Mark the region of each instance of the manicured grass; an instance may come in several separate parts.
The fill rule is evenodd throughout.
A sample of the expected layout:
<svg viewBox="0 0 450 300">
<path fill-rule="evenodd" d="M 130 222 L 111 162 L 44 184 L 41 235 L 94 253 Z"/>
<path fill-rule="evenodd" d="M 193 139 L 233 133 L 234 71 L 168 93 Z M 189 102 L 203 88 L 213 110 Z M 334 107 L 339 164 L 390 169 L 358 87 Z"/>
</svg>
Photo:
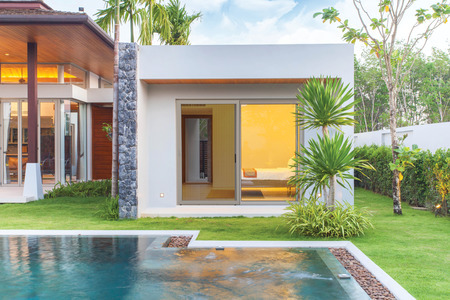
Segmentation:
<svg viewBox="0 0 450 300">
<path fill-rule="evenodd" d="M 357 208 L 365 207 L 373 214 L 372 219 L 375 229 L 367 231 L 365 236 L 349 239 L 360 249 L 418 299 L 450 299 L 448 289 L 450 257 L 450 218 L 436 218 L 430 212 L 414 210 L 404 204 L 404 216 L 393 216 L 392 211 L 392 199 L 359 189 L 355 193 L 355 201 Z M 55 198 L 26 204 L 0 205 L 0 229 L 89 229 L 124 230 L 128 229 L 141 230 L 201 230 L 199 239 L 208 240 L 327 240 L 325 239 L 290 236 L 282 218 L 188 218 L 184 219 L 170 218 L 149 218 L 136 220 L 104 221 L 93 215 L 103 198 Z"/>
</svg>

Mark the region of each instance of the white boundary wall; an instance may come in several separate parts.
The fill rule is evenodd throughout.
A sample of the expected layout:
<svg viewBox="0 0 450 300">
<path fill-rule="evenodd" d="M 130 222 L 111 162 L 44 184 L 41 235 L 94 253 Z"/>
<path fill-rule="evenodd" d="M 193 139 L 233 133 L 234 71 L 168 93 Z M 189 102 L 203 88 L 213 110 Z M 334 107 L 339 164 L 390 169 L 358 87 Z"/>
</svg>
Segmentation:
<svg viewBox="0 0 450 300">
<path fill-rule="evenodd" d="M 411 147 L 413 144 L 417 144 L 420 149 L 429 150 L 433 152 L 440 148 L 450 148 L 450 122 L 446 122 L 444 123 L 440 123 L 421 125 L 412 126 L 397 128 L 397 133 L 399 137 L 401 137 L 406 134 L 408 135 L 403 145 Z M 355 147 L 367 145 L 382 145 L 391 146 L 391 137 L 389 129 L 363 133 L 354 133 L 354 143 Z"/>
</svg>

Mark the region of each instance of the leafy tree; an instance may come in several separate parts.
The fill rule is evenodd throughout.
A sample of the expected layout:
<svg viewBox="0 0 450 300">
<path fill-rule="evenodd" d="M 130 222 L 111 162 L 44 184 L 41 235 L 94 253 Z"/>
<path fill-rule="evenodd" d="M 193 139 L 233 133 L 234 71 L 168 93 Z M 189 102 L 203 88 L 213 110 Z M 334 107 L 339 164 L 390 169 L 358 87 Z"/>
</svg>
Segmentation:
<svg viewBox="0 0 450 300">
<path fill-rule="evenodd" d="M 381 77 L 381 73 L 378 66 L 377 59 L 367 51 L 363 51 L 361 60 L 355 59 L 355 82 L 354 86 L 356 103 L 355 110 L 359 113 L 355 115 L 356 122 L 355 127 L 355 132 L 363 132 L 379 130 L 384 128 L 388 123 L 386 121 L 389 108 L 387 90 Z"/>
<path fill-rule="evenodd" d="M 405 64 L 406 57 L 411 57 L 412 61 L 409 68 L 413 66 L 418 55 L 425 46 L 430 37 L 440 25 L 446 23 L 450 13 L 450 7 L 445 0 L 433 5 L 428 9 L 418 9 L 415 14 L 416 22 L 410 29 L 402 49 L 398 49 L 398 34 L 401 22 L 415 1 L 411 0 L 377 0 L 378 12 L 376 16 L 370 14 L 363 5 L 361 0 L 352 0 L 363 28 L 358 29 L 351 27 L 348 20 L 341 20 L 338 11 L 332 7 L 324 9 L 313 16 L 321 16 L 323 21 L 338 22 L 338 28 L 342 29 L 344 40 L 351 43 L 359 41 L 369 48 L 371 53 L 375 54 L 378 59 L 383 79 L 388 90 L 389 98 L 390 129 L 393 159 L 394 164 L 398 156 L 397 151 L 399 144 L 396 131 L 397 127 L 397 101 L 400 88 L 404 83 L 406 76 L 410 71 Z M 395 214 L 402 214 L 400 198 L 400 192 L 398 188 L 399 180 L 399 170 L 393 170 L 393 210 Z"/>
<path fill-rule="evenodd" d="M 347 180 L 356 178 L 347 172 L 353 169 L 370 168 L 363 159 L 355 159 L 352 144 L 340 131 L 340 126 L 355 124 L 353 108 L 354 102 L 350 101 L 353 96 L 352 92 L 348 85 L 344 86 L 340 79 L 326 78 L 312 78 L 306 83 L 297 96 L 299 105 L 295 114 L 296 118 L 296 123 L 304 129 L 322 129 L 322 138 L 319 134 L 316 140 L 312 139 L 308 142 L 308 148 L 302 145 L 299 153 L 295 155 L 294 161 L 297 167 L 295 175 L 290 178 L 289 183 L 295 186 L 298 193 L 303 197 L 307 189 L 312 188 L 312 195 L 323 193 L 328 208 L 333 210 L 335 205 L 335 197 L 336 183 L 345 188 L 350 187 Z M 337 132 L 330 137 L 329 128 L 334 128 Z M 329 188 L 329 195 L 326 195 L 326 188 Z"/>
<path fill-rule="evenodd" d="M 173 45 L 189 45 L 190 26 L 193 22 L 201 17 L 201 13 L 196 13 L 192 15 L 188 15 L 184 5 L 182 8 L 179 0 L 170 0 L 169 4 L 166 7 L 166 9 L 171 26 L 171 34 L 167 37 L 161 34 L 161 41 L 166 44 Z M 160 27 L 157 27 L 157 31 L 158 33 L 162 31 Z"/>
<path fill-rule="evenodd" d="M 423 82 L 420 88 L 420 93 L 423 98 L 425 109 L 429 123 L 442 122 L 446 122 L 450 121 L 450 51 L 446 52 L 435 48 L 433 48 L 432 56 L 428 58 L 425 66 Z"/>
</svg>

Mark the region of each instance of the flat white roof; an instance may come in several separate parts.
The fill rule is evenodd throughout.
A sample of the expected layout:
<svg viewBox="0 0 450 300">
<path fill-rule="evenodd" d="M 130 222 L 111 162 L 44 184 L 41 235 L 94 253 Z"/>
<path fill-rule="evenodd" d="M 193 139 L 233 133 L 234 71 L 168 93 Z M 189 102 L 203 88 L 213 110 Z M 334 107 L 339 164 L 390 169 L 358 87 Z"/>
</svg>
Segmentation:
<svg viewBox="0 0 450 300">
<path fill-rule="evenodd" d="M 353 44 L 304 44 L 302 45 L 237 45 L 215 46 L 206 45 L 172 46 L 140 46 L 139 53 L 139 79 L 149 82 L 160 80 L 171 80 L 182 79 L 186 80 L 205 79 L 292 79 L 316 77 L 320 75 L 346 78 L 345 83 L 353 82 Z"/>
</svg>

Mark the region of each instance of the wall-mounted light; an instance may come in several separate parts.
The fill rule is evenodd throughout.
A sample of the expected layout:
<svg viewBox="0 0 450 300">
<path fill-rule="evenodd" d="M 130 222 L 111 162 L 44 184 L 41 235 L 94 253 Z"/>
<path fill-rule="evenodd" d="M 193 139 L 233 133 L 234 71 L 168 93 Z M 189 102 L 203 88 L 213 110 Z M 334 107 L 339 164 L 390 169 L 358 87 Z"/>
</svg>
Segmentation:
<svg viewBox="0 0 450 300">
<path fill-rule="evenodd" d="M 9 56 L 10 54 L 9 53 L 5 53 L 5 56 Z"/>
<path fill-rule="evenodd" d="M 164 193 L 160 193 L 160 198 L 164 198 Z"/>
</svg>

